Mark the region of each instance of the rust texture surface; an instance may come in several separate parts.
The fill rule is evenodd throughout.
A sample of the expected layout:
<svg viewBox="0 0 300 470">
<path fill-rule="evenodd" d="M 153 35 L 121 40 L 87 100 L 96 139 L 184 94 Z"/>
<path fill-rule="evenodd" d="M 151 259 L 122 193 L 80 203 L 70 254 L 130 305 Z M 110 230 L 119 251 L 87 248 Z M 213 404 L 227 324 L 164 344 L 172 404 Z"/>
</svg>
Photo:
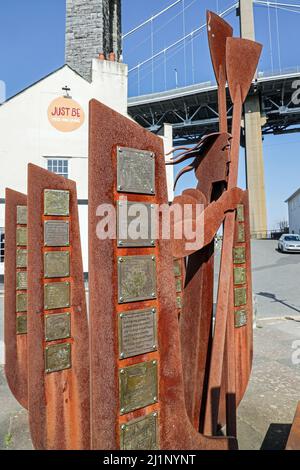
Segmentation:
<svg viewBox="0 0 300 470">
<path fill-rule="evenodd" d="M 287 443 L 286 450 L 300 450 L 300 404 L 299 402 L 295 416 Z"/>
<path fill-rule="evenodd" d="M 25 224 L 17 224 L 17 222 L 27 222 L 23 217 L 18 220 L 17 213 L 17 206 L 27 206 L 27 196 L 12 190 L 6 188 L 5 225 L 5 282 L 4 315 L 5 365 L 5 372 L 8 384 L 12 392 L 15 397 L 23 407 L 27 408 L 28 404 L 27 379 L 27 343 L 26 324 L 27 314 L 25 305 L 25 312 L 17 314 L 16 296 L 17 292 L 16 288 L 17 272 L 26 272 L 26 255 L 22 260 L 17 262 L 17 244 L 16 235 L 17 227 L 27 228 Z M 26 246 L 22 246 L 22 250 L 26 251 Z M 18 293 L 23 293 L 26 291 L 22 290 Z M 22 267 L 18 268 L 17 265 Z"/>
<path fill-rule="evenodd" d="M 30 427 L 33 443 L 36 449 L 80 450 L 90 448 L 89 365 L 88 330 L 79 227 L 76 186 L 74 182 L 49 172 L 34 165 L 29 165 L 28 170 L 28 324 L 29 334 L 28 338 L 29 410 Z M 44 253 L 52 250 L 68 250 L 70 254 L 70 277 L 62 279 L 45 279 L 44 264 Z M 44 246 L 44 224 L 45 220 L 68 220 L 70 227 L 70 247 L 50 248 Z M 44 283 L 70 282 L 70 308 L 60 308 L 44 311 Z M 46 190 L 68 190 L 70 197 L 70 216 L 44 216 L 44 191 Z M 46 341 L 45 332 L 45 320 L 48 315 L 70 312 L 71 321 L 71 336 L 65 339 Z M 56 300 L 59 306 L 59 297 Z"/>
</svg>

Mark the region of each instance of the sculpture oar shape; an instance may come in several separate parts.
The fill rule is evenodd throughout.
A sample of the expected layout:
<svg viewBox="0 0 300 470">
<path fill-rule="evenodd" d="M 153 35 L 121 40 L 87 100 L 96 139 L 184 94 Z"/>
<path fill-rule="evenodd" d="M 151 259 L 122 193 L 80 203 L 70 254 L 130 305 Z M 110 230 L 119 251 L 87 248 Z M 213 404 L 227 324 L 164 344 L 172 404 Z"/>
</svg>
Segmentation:
<svg viewBox="0 0 300 470">
<path fill-rule="evenodd" d="M 218 404 L 222 380 L 223 360 L 225 348 L 226 329 L 232 270 L 232 256 L 234 235 L 235 213 L 230 213 L 225 217 L 223 244 L 221 261 L 216 318 L 211 360 L 208 388 L 208 400 L 206 409 L 204 433 L 213 434 L 217 431 L 217 417 L 214 410 Z M 235 38 L 227 38 L 226 53 L 227 74 L 229 89 L 232 101 L 234 105 L 232 131 L 231 159 L 228 186 L 229 190 L 237 185 L 240 142 L 240 130 L 241 124 L 242 106 L 248 94 L 258 63 L 261 52 L 262 46 L 256 42 L 248 40 Z M 214 405 L 212 402 L 212 396 L 214 396 Z"/>
</svg>

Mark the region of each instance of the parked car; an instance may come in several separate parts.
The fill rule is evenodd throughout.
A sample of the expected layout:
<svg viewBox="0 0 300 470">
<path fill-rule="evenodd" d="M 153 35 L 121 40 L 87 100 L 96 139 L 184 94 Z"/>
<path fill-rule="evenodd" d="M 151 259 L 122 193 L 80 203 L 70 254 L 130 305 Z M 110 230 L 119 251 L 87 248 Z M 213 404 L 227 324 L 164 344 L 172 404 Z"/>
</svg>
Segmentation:
<svg viewBox="0 0 300 470">
<path fill-rule="evenodd" d="M 280 237 L 278 244 L 278 250 L 284 253 L 285 252 L 300 252 L 300 235 L 294 234 L 285 234 Z"/>
</svg>

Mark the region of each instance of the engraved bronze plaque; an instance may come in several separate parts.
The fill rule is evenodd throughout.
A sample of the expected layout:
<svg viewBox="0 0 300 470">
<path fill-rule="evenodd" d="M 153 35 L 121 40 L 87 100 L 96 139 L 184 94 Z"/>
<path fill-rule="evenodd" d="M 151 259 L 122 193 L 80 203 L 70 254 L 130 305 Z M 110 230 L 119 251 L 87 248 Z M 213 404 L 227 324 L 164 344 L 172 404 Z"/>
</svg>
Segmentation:
<svg viewBox="0 0 300 470">
<path fill-rule="evenodd" d="M 157 350 L 156 313 L 156 308 L 151 308 L 142 310 L 126 312 L 119 314 L 119 354 L 121 359 L 135 356 Z"/>
<path fill-rule="evenodd" d="M 50 190 L 48 189 L 44 191 L 44 215 L 51 216 L 69 216 L 70 210 L 69 211 L 70 201 L 70 195 L 69 191 L 59 190 Z"/>
<path fill-rule="evenodd" d="M 16 230 L 16 236 L 17 246 L 27 246 L 27 228 L 23 227 L 18 227 Z"/>
<path fill-rule="evenodd" d="M 60 344 L 53 345 L 46 347 L 45 352 L 45 365 L 46 373 L 56 372 L 62 370 L 71 368 L 71 343 L 64 343 Z"/>
<path fill-rule="evenodd" d="M 241 306 L 246 305 L 247 301 L 247 291 L 245 287 L 241 287 L 243 288 L 235 288 L 234 291 L 234 306 L 237 307 Z"/>
<path fill-rule="evenodd" d="M 117 219 L 118 241 L 118 246 L 123 247 L 148 247 L 155 246 L 155 216 L 156 212 L 154 204 L 150 204 L 139 202 L 118 201 L 117 206 Z"/>
<path fill-rule="evenodd" d="M 27 250 L 19 249 L 16 252 L 16 267 L 19 268 L 26 268 L 27 266 Z"/>
<path fill-rule="evenodd" d="M 238 224 L 237 233 L 237 241 L 240 243 L 244 243 L 245 241 L 245 228 L 244 224 Z"/>
<path fill-rule="evenodd" d="M 27 206 L 17 206 L 17 224 L 22 225 L 27 225 Z"/>
<path fill-rule="evenodd" d="M 16 334 L 19 335 L 27 334 L 27 315 L 21 315 L 16 317 Z"/>
<path fill-rule="evenodd" d="M 16 275 L 16 289 L 19 290 L 26 290 L 27 288 L 27 271 L 23 271 L 21 272 L 17 272 Z"/>
<path fill-rule="evenodd" d="M 180 276 L 181 276 L 182 272 L 181 274 L 181 261 L 179 260 L 175 260 L 174 263 L 174 275 L 175 277 Z"/>
<path fill-rule="evenodd" d="M 118 299 L 119 303 L 132 302 L 156 298 L 156 263 L 155 256 L 128 256 L 124 257 L 118 258 Z"/>
<path fill-rule="evenodd" d="M 233 250 L 233 258 L 234 264 L 242 264 L 246 262 L 246 251 L 245 247 L 235 247 Z"/>
<path fill-rule="evenodd" d="M 44 222 L 44 242 L 45 246 L 50 247 L 60 247 L 69 246 L 69 221 L 54 221 L 52 220 Z"/>
<path fill-rule="evenodd" d="M 176 299 L 176 305 L 178 309 L 181 309 L 182 307 L 182 298 L 181 296 L 177 296 Z"/>
<path fill-rule="evenodd" d="M 177 278 L 175 279 L 176 285 L 176 292 L 178 293 L 182 292 L 182 285 L 181 278 Z"/>
<path fill-rule="evenodd" d="M 246 284 L 247 276 L 246 272 L 246 268 L 242 267 L 235 267 L 234 270 L 234 284 L 237 285 L 241 285 Z"/>
<path fill-rule="evenodd" d="M 70 314 L 68 311 L 67 313 L 47 315 L 45 317 L 45 337 L 46 341 L 52 341 L 69 338 L 71 335 L 71 319 Z"/>
<path fill-rule="evenodd" d="M 247 325 L 247 314 L 246 310 L 240 310 L 235 312 L 235 328 L 240 328 Z"/>
<path fill-rule="evenodd" d="M 70 282 L 61 282 L 59 283 L 44 284 L 44 306 L 45 310 L 49 310 L 61 308 L 66 308 L 70 306 Z"/>
<path fill-rule="evenodd" d="M 121 450 L 159 450 L 158 437 L 158 414 L 155 412 L 151 414 L 135 420 L 129 421 L 125 424 L 121 425 L 120 430 L 120 444 Z"/>
<path fill-rule="evenodd" d="M 27 294 L 25 293 L 17 293 L 16 296 L 16 311 L 17 313 L 26 312 L 27 310 Z"/>
<path fill-rule="evenodd" d="M 119 192 L 146 194 L 155 195 L 155 156 L 152 152 L 135 149 L 125 148 L 118 148 L 117 153 L 117 188 Z"/>
<path fill-rule="evenodd" d="M 68 251 L 55 251 L 51 252 L 44 253 L 44 278 L 58 278 L 69 277 L 70 273 L 70 255 Z"/>
<path fill-rule="evenodd" d="M 244 205 L 241 204 L 237 206 L 237 221 L 240 222 L 244 222 L 245 218 L 244 220 Z"/>
<path fill-rule="evenodd" d="M 153 361 L 140 363 L 124 368 L 119 371 L 119 384 L 120 406 L 120 414 L 122 415 L 147 406 L 156 403 L 158 399 L 158 388 L 157 365 L 157 361 Z"/>
</svg>

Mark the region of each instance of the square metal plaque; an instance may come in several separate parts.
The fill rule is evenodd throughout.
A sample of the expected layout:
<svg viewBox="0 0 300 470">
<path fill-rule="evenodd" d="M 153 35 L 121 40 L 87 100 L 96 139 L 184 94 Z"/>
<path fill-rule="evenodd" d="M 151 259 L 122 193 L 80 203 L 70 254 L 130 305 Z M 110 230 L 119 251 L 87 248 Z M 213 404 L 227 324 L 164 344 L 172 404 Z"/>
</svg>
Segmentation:
<svg viewBox="0 0 300 470">
<path fill-rule="evenodd" d="M 27 225 L 27 206 L 17 206 L 17 224 L 22 225 Z"/>
<path fill-rule="evenodd" d="M 156 298 L 156 261 L 155 256 L 127 256 L 118 258 L 118 300 L 120 304 Z"/>
<path fill-rule="evenodd" d="M 152 152 L 139 150 L 138 149 L 122 148 L 119 147 L 117 151 L 117 190 L 120 192 L 146 194 L 155 195 L 155 156 Z"/>
<path fill-rule="evenodd" d="M 122 415 L 158 402 L 158 384 L 157 365 L 157 361 L 153 361 L 140 363 L 124 368 L 119 371 L 119 384 L 120 406 L 120 414 Z"/>
<path fill-rule="evenodd" d="M 27 266 L 27 250 L 22 249 L 18 249 L 16 252 L 16 267 L 19 268 L 26 268 Z"/>
<path fill-rule="evenodd" d="M 182 292 L 182 287 L 181 276 L 180 278 L 176 278 L 175 280 L 176 284 L 176 292 L 178 293 Z"/>
<path fill-rule="evenodd" d="M 119 314 L 119 354 L 121 359 L 136 356 L 157 350 L 157 326 L 156 309 L 154 308 L 126 312 Z"/>
<path fill-rule="evenodd" d="M 177 296 L 176 299 L 176 305 L 178 309 L 181 309 L 182 307 L 182 298 L 181 296 Z"/>
<path fill-rule="evenodd" d="M 16 272 L 16 289 L 19 290 L 27 290 L 27 271 Z"/>
<path fill-rule="evenodd" d="M 241 287 L 243 288 L 235 288 L 234 291 L 234 306 L 237 307 L 241 306 L 246 305 L 247 301 L 247 292 L 246 287 Z"/>
<path fill-rule="evenodd" d="M 245 241 L 245 228 L 244 224 L 238 224 L 237 233 L 237 241 L 240 243 L 244 243 Z"/>
<path fill-rule="evenodd" d="M 234 270 L 234 284 L 237 285 L 241 285 L 246 284 L 247 276 L 246 272 L 246 268 L 242 267 L 235 267 Z"/>
<path fill-rule="evenodd" d="M 159 450 L 158 437 L 158 415 L 155 411 L 154 413 L 138 419 L 130 421 L 125 424 L 121 425 L 120 430 L 120 444 L 121 450 Z"/>
<path fill-rule="evenodd" d="M 66 308 L 70 307 L 70 282 L 61 282 L 59 283 L 44 284 L 44 306 L 45 310 L 49 310 L 61 308 Z"/>
<path fill-rule="evenodd" d="M 16 238 L 17 246 L 27 246 L 27 228 L 23 227 L 18 227 L 16 230 Z"/>
<path fill-rule="evenodd" d="M 45 316 L 45 337 L 46 341 L 52 341 L 69 338 L 71 335 L 71 317 L 69 312 L 65 313 L 48 315 Z"/>
<path fill-rule="evenodd" d="M 245 218 L 244 217 L 244 205 L 241 204 L 237 206 L 237 221 L 240 222 L 244 222 Z"/>
<path fill-rule="evenodd" d="M 235 312 L 235 328 L 240 328 L 247 325 L 247 314 L 246 310 L 239 310 Z"/>
<path fill-rule="evenodd" d="M 118 241 L 118 246 L 123 247 L 148 247 L 155 246 L 155 216 L 156 214 L 155 205 L 147 203 L 139 202 L 118 201 L 117 206 L 117 219 Z"/>
<path fill-rule="evenodd" d="M 233 258 L 234 264 L 242 264 L 246 262 L 246 251 L 245 247 L 235 247 L 233 250 Z"/>
<path fill-rule="evenodd" d="M 45 365 L 46 373 L 57 372 L 65 369 L 69 369 L 71 366 L 71 343 L 64 343 L 60 344 L 53 345 L 46 347 L 45 352 Z"/>
<path fill-rule="evenodd" d="M 19 335 L 27 334 L 27 315 L 20 315 L 16 317 L 16 334 Z"/>
<path fill-rule="evenodd" d="M 70 273 L 70 255 L 68 251 L 53 251 L 44 253 L 44 278 L 60 278 L 69 277 Z"/>
<path fill-rule="evenodd" d="M 63 190 L 52 190 L 48 189 L 44 191 L 44 215 L 51 216 L 69 216 L 70 212 L 69 205 L 70 207 L 70 192 Z"/>
<path fill-rule="evenodd" d="M 26 312 L 27 310 L 27 293 L 17 293 L 16 296 L 16 312 L 19 313 Z"/>
<path fill-rule="evenodd" d="M 179 260 L 174 260 L 174 275 L 175 277 L 180 276 L 181 276 L 182 272 L 181 274 L 181 261 Z"/>
<path fill-rule="evenodd" d="M 62 247 L 69 246 L 69 221 L 50 220 L 52 221 L 44 221 L 44 245 L 48 247 Z"/>
</svg>

